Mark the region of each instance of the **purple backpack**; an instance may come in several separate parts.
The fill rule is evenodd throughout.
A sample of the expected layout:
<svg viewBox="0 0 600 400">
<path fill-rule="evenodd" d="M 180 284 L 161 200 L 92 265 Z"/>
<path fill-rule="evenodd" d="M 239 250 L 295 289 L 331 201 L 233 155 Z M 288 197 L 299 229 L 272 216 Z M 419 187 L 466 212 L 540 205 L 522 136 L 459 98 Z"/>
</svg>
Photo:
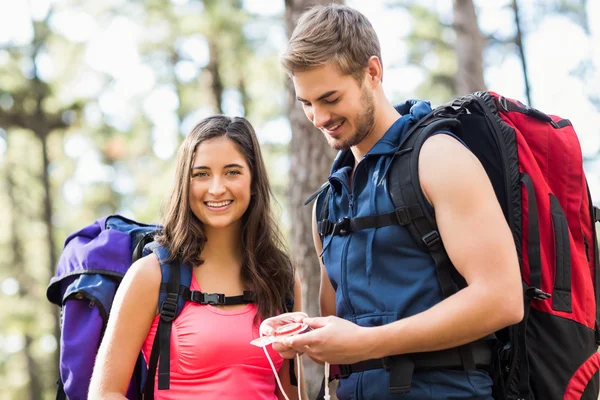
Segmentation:
<svg viewBox="0 0 600 400">
<path fill-rule="evenodd" d="M 167 250 L 154 241 L 154 236 L 162 228 L 155 224 L 143 224 L 118 215 L 108 215 L 68 236 L 58 263 L 56 274 L 51 280 L 47 290 L 47 299 L 61 308 L 60 375 L 58 382 L 57 399 L 68 399 L 73 400 L 86 399 L 95 359 L 108 319 L 115 294 L 120 282 L 132 263 L 141 257 L 153 253 L 157 255 L 161 266 L 162 278 L 158 306 L 161 315 L 148 366 L 140 353 L 127 393 L 127 399 L 141 399 L 143 392 L 145 400 L 154 398 L 154 381 L 158 368 L 158 390 L 169 389 L 170 377 L 170 340 L 160 339 L 170 337 L 172 322 L 179 314 L 188 300 L 201 304 L 224 305 L 249 303 L 254 301 L 254 293 L 246 292 L 240 296 L 225 296 L 221 294 L 210 294 L 190 290 L 192 271 L 190 267 L 177 261 L 172 264 L 165 262 L 169 255 Z"/>
</svg>

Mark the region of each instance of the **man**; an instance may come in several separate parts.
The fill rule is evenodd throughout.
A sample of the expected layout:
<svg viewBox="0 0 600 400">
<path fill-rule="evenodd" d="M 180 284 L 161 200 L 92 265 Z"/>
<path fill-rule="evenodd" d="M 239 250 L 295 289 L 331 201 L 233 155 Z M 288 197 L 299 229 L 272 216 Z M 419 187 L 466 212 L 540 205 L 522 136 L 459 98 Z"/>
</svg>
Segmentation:
<svg viewBox="0 0 600 400">
<path fill-rule="evenodd" d="M 340 380 L 338 399 L 491 399 L 492 378 L 480 365 L 468 367 L 445 356 L 433 356 L 433 367 L 424 368 L 407 355 L 451 349 L 444 354 L 456 353 L 465 361 L 463 349 L 474 352 L 472 344 L 503 327 L 519 322 L 523 316 L 523 295 L 517 255 L 512 236 L 487 175 L 476 157 L 448 131 L 427 138 L 420 152 L 418 170 L 422 190 L 434 213 L 445 249 L 458 273 L 466 280 L 467 286 L 448 298 L 443 297 L 432 256 L 417 244 L 406 227 L 398 225 L 359 230 L 343 235 L 323 235 L 323 244 L 317 229 L 317 201 L 313 213 L 313 232 L 316 251 L 321 257 L 320 317 L 304 320 L 314 330 L 288 339 L 274 348 L 288 358 L 301 351 L 320 363 L 355 364 L 345 370 L 350 376 Z M 301 16 L 281 62 L 293 81 L 297 99 L 301 102 L 307 117 L 322 131 L 330 146 L 340 151 L 333 164 L 330 177 L 329 221 L 388 213 L 394 210 L 389 191 L 390 184 L 383 178 L 402 137 L 414 123 L 431 110 L 427 102 L 411 102 L 395 109 L 382 90 L 382 65 L 378 38 L 369 21 L 360 13 L 345 5 L 316 6 Z M 390 356 L 379 368 L 362 362 Z"/>
</svg>

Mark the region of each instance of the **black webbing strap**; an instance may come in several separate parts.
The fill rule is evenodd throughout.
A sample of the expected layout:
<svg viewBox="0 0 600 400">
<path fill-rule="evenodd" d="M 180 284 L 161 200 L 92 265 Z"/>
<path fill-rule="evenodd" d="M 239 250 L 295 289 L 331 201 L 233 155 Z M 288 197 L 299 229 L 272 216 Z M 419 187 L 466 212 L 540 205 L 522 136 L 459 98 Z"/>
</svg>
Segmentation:
<svg viewBox="0 0 600 400">
<path fill-rule="evenodd" d="M 541 277 L 542 267 L 541 262 L 540 239 L 539 222 L 537 202 L 533 183 L 529 175 L 525 173 L 523 173 L 520 181 L 524 184 L 527 191 L 528 211 L 528 239 L 527 244 L 530 272 L 530 283 L 531 287 L 527 290 L 536 289 L 541 289 Z"/>
<path fill-rule="evenodd" d="M 169 277 L 166 287 L 167 291 L 167 295 L 159 310 L 160 317 L 155 337 L 152 348 L 144 393 L 144 400 L 154 399 L 154 385 L 157 366 L 158 365 L 158 390 L 170 389 L 170 340 L 172 324 L 177 312 L 177 307 L 181 289 L 180 286 L 180 263 L 176 260 L 171 266 Z M 161 290 L 165 286 L 161 285 Z"/>
<path fill-rule="evenodd" d="M 160 330 L 157 330 L 153 343 L 150 357 L 148 365 L 148 374 L 146 380 L 144 391 L 144 400 L 154 400 L 154 388 L 155 376 L 158 362 L 159 352 L 159 340 Z M 161 323 L 159 319 L 159 327 Z"/>
<path fill-rule="evenodd" d="M 154 238 L 158 231 L 151 231 L 144 234 L 135 247 L 132 256 L 132 263 L 143 257 L 143 251 L 145 246 L 150 243 L 154 241 Z"/>
<path fill-rule="evenodd" d="M 524 315 L 523 319 L 518 326 L 518 348 L 519 378 L 517 386 L 519 393 L 519 399 L 528 400 L 530 399 L 531 390 L 530 383 L 530 372 L 526 339 L 528 320 L 530 313 L 532 299 L 540 300 L 544 300 L 550 297 L 550 295 L 541 291 L 540 289 L 527 286 L 523 281 L 524 293 Z"/>
<path fill-rule="evenodd" d="M 322 184 L 320 188 L 305 200 L 306 201 L 302 204 L 305 206 L 309 204 L 313 200 L 317 197 L 324 191 L 328 189 L 330 184 L 329 181 L 326 181 L 326 182 Z"/>
<path fill-rule="evenodd" d="M 518 112 L 548 123 L 554 128 L 557 129 L 563 128 L 567 126 L 573 126 L 569 119 L 562 119 L 555 121 L 548 115 L 534 108 L 524 105 L 518 105 L 513 102 L 506 99 L 505 97 L 501 96 L 498 100 L 498 102 L 502 108 L 506 111 L 511 112 Z"/>
<path fill-rule="evenodd" d="M 599 250 L 595 223 L 600 222 L 600 209 L 593 204 L 589 187 L 586 179 L 586 185 L 589 205 L 593 223 L 592 224 L 592 239 L 591 246 L 593 250 L 594 258 L 594 268 L 595 274 L 594 279 L 595 286 L 596 314 L 595 333 L 596 343 L 600 345 L 600 258 L 598 252 Z"/>
<path fill-rule="evenodd" d="M 405 393 L 409 391 L 412 378 L 414 371 L 421 371 L 439 369 L 447 369 L 464 370 L 463 358 L 459 347 L 432 352 L 427 352 L 385 357 L 376 359 L 371 359 L 348 365 L 337 365 L 337 369 L 332 366 L 331 373 L 333 379 L 346 378 L 354 373 L 378 369 L 385 369 L 390 371 L 390 393 Z M 475 368 L 486 369 L 492 365 L 493 359 L 493 353 L 490 345 L 487 340 L 479 340 L 470 344 Z"/>
<path fill-rule="evenodd" d="M 372 228 L 379 228 L 392 225 L 408 225 L 412 220 L 424 216 L 421 209 L 418 205 L 410 208 L 406 207 L 397 208 L 395 211 L 389 213 L 377 215 L 352 218 L 341 218 L 338 222 L 334 223 L 327 219 L 318 221 L 318 229 L 319 235 L 323 236 L 331 234 L 333 236 L 343 236 L 355 231 Z"/>
<path fill-rule="evenodd" d="M 219 293 L 208 293 L 197 291 L 193 291 L 181 284 L 177 293 L 187 301 L 191 301 L 203 305 L 234 305 L 254 303 L 256 299 L 253 291 L 244 291 L 242 295 L 233 296 L 229 296 Z M 168 283 L 161 283 L 161 291 L 167 293 Z"/>
<path fill-rule="evenodd" d="M 525 305 L 523 321 L 519 325 L 518 335 L 519 347 L 519 377 L 517 387 L 519 394 L 519 399 L 528 400 L 531 392 L 530 383 L 530 371 L 527 350 L 527 344 L 526 337 L 528 320 L 530 313 L 532 297 L 525 294 L 524 299 Z M 527 293 L 528 288 L 525 292 Z"/>
<path fill-rule="evenodd" d="M 571 277 L 572 273 L 570 239 L 570 235 L 567 218 L 563 210 L 557 197 L 550 193 L 550 206 L 552 225 L 554 229 L 555 251 L 555 276 L 554 285 L 552 291 L 552 309 L 570 313 L 572 312 L 572 302 Z"/>
<path fill-rule="evenodd" d="M 180 275 L 180 264 L 177 260 L 172 266 L 170 273 L 170 278 L 167 287 L 167 297 L 161 307 L 160 314 L 160 322 L 157 330 L 160 331 L 162 321 L 162 332 L 160 332 L 159 346 L 160 355 L 158 369 L 158 390 L 165 390 L 170 388 L 170 339 L 172 326 L 172 322 L 175 318 L 179 299 Z"/>
<path fill-rule="evenodd" d="M 63 380 L 59 377 L 56 383 L 57 383 L 57 389 L 56 400 L 67 400 L 66 394 L 64 391 L 64 387 L 62 381 Z"/>
<path fill-rule="evenodd" d="M 435 118 L 427 125 L 413 132 L 412 136 L 405 140 L 389 170 L 389 181 L 390 193 L 395 207 L 417 207 L 421 208 L 421 216 L 411 220 L 407 227 L 415 240 L 431 254 L 436 266 L 436 272 L 442 295 L 446 298 L 456 293 L 457 289 L 468 286 L 466 282 L 453 266 L 442 242 L 434 216 L 427 207 L 427 201 L 422 191 L 418 171 L 418 163 L 420 150 L 426 139 L 440 131 L 455 131 L 460 129 L 460 124 L 456 119 L 448 118 Z M 462 365 L 465 370 L 474 370 L 476 366 L 473 354 L 472 344 L 467 344 L 456 348 L 462 359 Z M 408 369 L 409 366 L 405 365 L 398 368 Z M 413 149 L 409 152 L 402 150 Z"/>
<path fill-rule="evenodd" d="M 204 305 L 234 305 L 254 303 L 255 301 L 255 296 L 253 292 L 244 290 L 243 295 L 231 296 L 226 296 L 220 293 L 206 293 L 198 291 L 188 291 L 184 294 L 184 298 L 188 299 L 193 302 Z"/>
<path fill-rule="evenodd" d="M 531 391 L 530 382 L 530 371 L 527 347 L 526 335 L 532 300 L 544 300 L 552 296 L 542 291 L 541 286 L 542 282 L 541 277 L 542 272 L 540 242 L 539 219 L 536 195 L 531 177 L 524 172 L 521 177 L 521 181 L 524 185 L 527 191 L 528 213 L 528 237 L 527 244 L 530 273 L 530 286 L 523 282 L 524 292 L 524 318 L 518 326 L 518 338 L 519 358 L 518 362 L 519 378 L 517 386 L 520 398 L 529 400 Z"/>
</svg>

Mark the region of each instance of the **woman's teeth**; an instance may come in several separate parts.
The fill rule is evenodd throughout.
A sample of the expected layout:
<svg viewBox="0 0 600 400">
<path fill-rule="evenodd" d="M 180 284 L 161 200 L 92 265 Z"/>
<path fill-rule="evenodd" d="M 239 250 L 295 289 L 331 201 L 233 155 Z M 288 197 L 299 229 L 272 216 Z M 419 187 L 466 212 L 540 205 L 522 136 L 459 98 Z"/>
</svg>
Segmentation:
<svg viewBox="0 0 600 400">
<path fill-rule="evenodd" d="M 206 202 L 206 204 L 210 207 L 223 207 L 228 205 L 232 203 L 232 202 L 230 199 L 229 201 L 215 202 Z"/>
</svg>

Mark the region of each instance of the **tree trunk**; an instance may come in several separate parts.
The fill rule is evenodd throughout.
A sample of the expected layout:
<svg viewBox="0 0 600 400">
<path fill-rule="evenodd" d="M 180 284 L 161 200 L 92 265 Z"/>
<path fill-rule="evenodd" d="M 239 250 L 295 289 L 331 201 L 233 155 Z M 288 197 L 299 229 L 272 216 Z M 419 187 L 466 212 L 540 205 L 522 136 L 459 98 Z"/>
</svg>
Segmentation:
<svg viewBox="0 0 600 400">
<path fill-rule="evenodd" d="M 31 350 L 33 342 L 32 338 L 29 334 L 25 334 L 25 342 L 24 353 L 26 360 L 27 369 L 29 377 L 28 392 L 30 400 L 43 400 L 43 392 L 40 377 L 39 369 L 32 354 Z"/>
<path fill-rule="evenodd" d="M 21 214 L 15 194 L 15 183 L 12 174 L 13 168 L 6 168 L 7 195 L 9 202 L 10 216 L 11 246 L 13 251 L 12 266 L 16 272 L 15 275 L 19 284 L 19 291 L 18 295 L 21 301 L 25 301 L 29 296 L 32 277 L 26 275 L 24 263 L 24 256 L 22 242 L 19 236 L 17 216 Z M 25 337 L 25 345 L 23 351 L 26 361 L 26 366 L 29 378 L 28 389 L 29 399 L 34 400 L 42 399 L 43 388 L 42 379 L 37 362 L 32 354 L 32 348 L 33 338 L 29 333 L 31 327 L 27 327 L 24 333 Z"/>
<path fill-rule="evenodd" d="M 528 75 L 527 63 L 524 49 L 522 32 L 519 12 L 519 8 L 517 0 L 512 0 L 512 7 L 514 12 L 516 29 L 515 42 L 518 48 L 521 62 L 524 80 L 525 88 L 525 92 L 528 103 L 529 106 L 533 106 L 532 102 L 530 86 Z"/>
<path fill-rule="evenodd" d="M 456 76 L 456 86 L 458 95 L 464 95 L 476 91 L 486 90 L 483 75 L 483 62 L 482 55 L 484 42 L 477 23 L 477 18 L 474 7 L 473 0 L 453 0 L 454 20 L 454 26 L 456 33 L 456 50 L 458 62 L 458 68 Z"/>
<path fill-rule="evenodd" d="M 213 39 L 208 38 L 208 42 L 210 57 L 210 61 L 206 68 L 211 75 L 211 88 L 216 109 L 219 114 L 223 114 L 222 104 L 223 96 L 223 90 L 224 90 L 220 73 L 220 56 L 218 46 Z"/>
<path fill-rule="evenodd" d="M 48 282 L 54 274 L 57 262 L 56 250 L 52 220 L 52 194 L 49 175 L 49 171 L 48 138 L 50 131 L 46 118 L 42 109 L 42 103 L 45 98 L 39 85 L 34 86 L 41 91 L 37 94 L 38 100 L 37 110 L 34 123 L 34 133 L 40 142 L 42 150 L 42 172 L 41 177 L 44 195 L 43 202 L 43 219 L 46 230 L 46 239 L 48 255 Z M 58 343 L 60 339 L 60 310 L 54 305 L 50 305 L 55 320 L 54 333 L 55 337 Z M 53 362 L 55 376 L 58 376 L 59 356 L 59 351 L 56 351 Z M 38 80 L 37 75 L 35 80 Z"/>
<path fill-rule="evenodd" d="M 300 105 L 296 100 L 292 82 L 288 79 L 287 83 L 288 101 L 288 114 L 292 131 L 290 153 L 289 205 L 292 227 L 291 233 L 292 257 L 302 281 L 303 310 L 310 316 L 320 316 L 319 305 L 320 270 L 318 258 L 315 253 L 312 236 L 312 206 L 303 206 L 304 201 L 327 179 L 332 162 L 335 156 L 335 151 L 328 146 L 321 132 L 314 127 L 311 121 L 307 119 Z M 285 0 L 286 10 L 285 14 L 287 33 L 289 38 L 300 15 L 313 5 L 333 3 L 328 0 Z M 321 366 L 311 361 L 308 357 L 304 357 L 307 390 L 310 399 L 316 397 L 323 375 L 323 370 Z"/>
</svg>

